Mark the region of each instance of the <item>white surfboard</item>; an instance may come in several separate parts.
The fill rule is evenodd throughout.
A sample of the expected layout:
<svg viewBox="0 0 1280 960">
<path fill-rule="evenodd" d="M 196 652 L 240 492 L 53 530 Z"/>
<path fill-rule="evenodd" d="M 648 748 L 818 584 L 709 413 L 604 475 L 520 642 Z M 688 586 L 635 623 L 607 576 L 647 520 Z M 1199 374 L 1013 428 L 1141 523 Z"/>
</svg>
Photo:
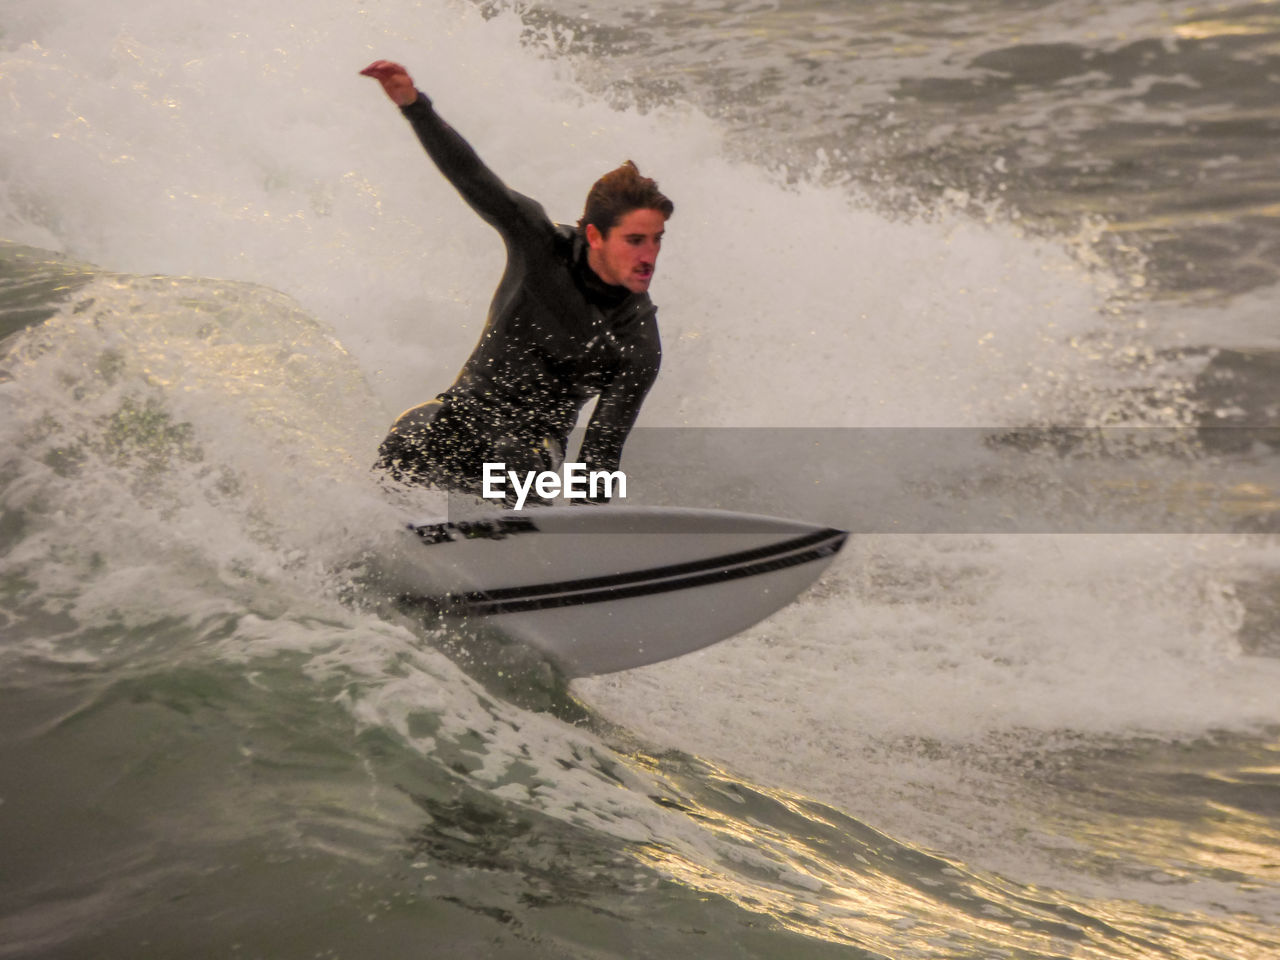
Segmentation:
<svg viewBox="0 0 1280 960">
<path fill-rule="evenodd" d="M 677 657 L 739 633 L 784 606 L 815 581 L 845 543 L 845 531 L 788 520 L 730 512 L 659 507 L 553 506 L 501 513 L 473 521 L 429 521 L 409 525 L 418 542 L 405 550 L 392 584 L 401 607 L 445 618 L 482 619 L 503 633 L 539 649 L 569 677 L 609 673 Z"/>
</svg>

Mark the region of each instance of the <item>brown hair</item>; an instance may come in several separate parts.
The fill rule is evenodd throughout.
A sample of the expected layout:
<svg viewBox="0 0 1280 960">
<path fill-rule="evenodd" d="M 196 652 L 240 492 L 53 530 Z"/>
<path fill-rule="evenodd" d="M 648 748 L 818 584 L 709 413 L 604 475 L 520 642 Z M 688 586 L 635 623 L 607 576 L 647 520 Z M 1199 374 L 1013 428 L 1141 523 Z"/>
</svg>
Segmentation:
<svg viewBox="0 0 1280 960">
<path fill-rule="evenodd" d="M 668 219 L 674 211 L 674 203 L 659 191 L 655 180 L 642 176 L 634 163 L 629 160 L 617 168 L 607 173 L 597 180 L 588 193 L 583 215 L 578 224 L 581 231 L 589 224 L 595 225 L 604 236 L 629 212 L 639 209 L 654 209 Z"/>
</svg>

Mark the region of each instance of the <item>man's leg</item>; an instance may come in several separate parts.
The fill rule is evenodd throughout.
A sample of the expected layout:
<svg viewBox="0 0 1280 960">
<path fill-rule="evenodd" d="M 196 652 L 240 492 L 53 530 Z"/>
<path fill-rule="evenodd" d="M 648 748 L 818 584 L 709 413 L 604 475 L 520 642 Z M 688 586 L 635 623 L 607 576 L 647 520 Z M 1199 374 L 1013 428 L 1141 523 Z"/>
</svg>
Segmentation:
<svg viewBox="0 0 1280 960">
<path fill-rule="evenodd" d="M 380 447 L 375 468 L 384 470 L 396 481 L 430 485 L 448 489 L 462 490 L 477 486 L 479 468 L 475 465 L 477 440 L 473 428 L 443 400 L 435 399 L 412 408 L 398 417 Z"/>
</svg>

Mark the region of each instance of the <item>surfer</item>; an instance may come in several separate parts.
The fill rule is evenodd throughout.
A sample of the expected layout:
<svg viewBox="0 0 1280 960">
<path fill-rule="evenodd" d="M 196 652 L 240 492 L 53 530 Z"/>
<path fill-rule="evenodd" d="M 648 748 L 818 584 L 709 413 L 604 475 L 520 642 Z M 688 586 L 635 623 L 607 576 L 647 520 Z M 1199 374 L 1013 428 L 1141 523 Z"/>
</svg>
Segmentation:
<svg viewBox="0 0 1280 960">
<path fill-rule="evenodd" d="M 500 233 L 508 258 L 478 343 L 452 386 L 432 400 L 408 410 L 395 421 L 380 448 L 377 466 L 397 480 L 478 494 L 485 462 L 502 462 L 515 471 L 557 470 L 564 458 L 568 436 L 588 399 L 598 397 L 577 457 L 589 471 L 617 471 L 625 441 L 660 367 L 660 349 L 655 306 L 647 295 L 672 202 L 629 161 L 600 178 L 592 187 L 577 227 L 553 224 L 539 203 L 512 190 L 486 167 L 469 144 L 440 118 L 401 65 L 380 59 L 360 72 L 379 81 L 389 98 L 400 107 L 432 160 L 478 215 Z"/>
</svg>

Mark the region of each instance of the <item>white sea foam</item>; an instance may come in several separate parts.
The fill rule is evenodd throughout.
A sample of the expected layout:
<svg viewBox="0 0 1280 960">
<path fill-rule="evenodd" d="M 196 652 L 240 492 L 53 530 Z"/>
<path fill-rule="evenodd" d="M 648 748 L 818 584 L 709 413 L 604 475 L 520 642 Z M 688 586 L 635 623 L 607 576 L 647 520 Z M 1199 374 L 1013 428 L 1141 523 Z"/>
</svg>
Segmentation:
<svg viewBox="0 0 1280 960">
<path fill-rule="evenodd" d="M 678 201 L 654 291 L 661 306 L 667 370 L 645 411 L 645 423 L 665 425 L 925 425 L 1014 423 L 1043 412 L 1043 399 L 1083 376 L 1070 336 L 1096 327 L 1105 296 L 1062 248 L 1027 238 L 1014 226 L 948 215 L 932 222 L 902 223 L 865 211 L 841 187 L 787 186 L 776 176 L 724 158 L 716 126 L 693 111 L 620 112 L 575 88 L 564 65 L 519 44 L 520 23 L 510 13 L 486 21 L 471 7 L 431 1 L 412 8 L 286 5 L 249 9 L 210 3 L 169 6 L 134 0 L 123 20 L 59 0 L 18 6 L 3 75 L 18 134 L 3 147 L 0 213 L 10 238 L 51 246 L 115 270 L 228 277 L 263 283 L 288 293 L 340 333 L 392 410 L 419 401 L 447 383 L 477 335 L 501 256 L 500 243 L 431 168 L 405 124 L 358 68 L 377 55 L 402 59 L 449 118 L 510 185 L 541 200 L 554 219 L 574 220 L 591 179 L 630 155 Z"/>
</svg>

